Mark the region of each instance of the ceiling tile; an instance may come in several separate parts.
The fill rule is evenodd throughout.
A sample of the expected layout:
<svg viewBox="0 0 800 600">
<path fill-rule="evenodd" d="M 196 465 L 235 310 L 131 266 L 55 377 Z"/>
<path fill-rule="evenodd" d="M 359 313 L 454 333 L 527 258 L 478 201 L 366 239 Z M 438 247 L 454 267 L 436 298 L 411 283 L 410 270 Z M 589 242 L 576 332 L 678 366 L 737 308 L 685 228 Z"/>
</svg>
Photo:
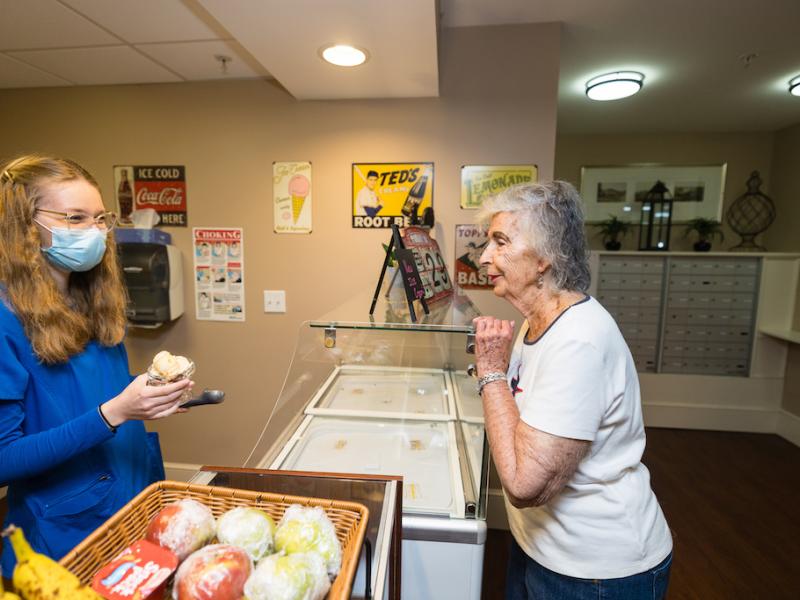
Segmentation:
<svg viewBox="0 0 800 600">
<path fill-rule="evenodd" d="M 188 80 L 201 80 L 247 78 L 255 78 L 263 76 L 249 67 L 240 57 L 240 50 L 235 43 L 222 41 L 197 42 L 137 45 L 138 49 Z M 232 58 L 223 72 L 221 63 L 215 59 L 216 54 Z"/>
<path fill-rule="evenodd" d="M 33 87 L 66 86 L 71 85 L 70 82 L 43 72 L 35 68 L 5 55 L 0 54 L 0 88 L 24 88 Z"/>
<path fill-rule="evenodd" d="M 216 39 L 220 36 L 180 0 L 65 0 L 64 2 L 95 22 L 110 30 L 127 42 L 132 44 L 158 42 L 168 42 Z"/>
<path fill-rule="evenodd" d="M 119 43 L 117 39 L 96 25 L 55 0 L 0 0 L 0 50 L 11 50 L 101 45 Z"/>
<path fill-rule="evenodd" d="M 432 0 L 373 0 L 338 0 L 334 2 L 322 2 L 318 0 L 260 0 L 256 2 L 231 2 L 227 0 L 197 0 L 227 31 L 297 99 L 389 98 L 394 97 L 434 97 L 438 95 L 438 66 L 436 16 L 436 2 Z M 364 65 L 350 69 L 328 65 L 319 56 L 320 47 L 335 43 L 346 43 L 366 49 L 371 57 Z"/>
<path fill-rule="evenodd" d="M 109 46 L 105 47 L 15 52 L 8 54 L 23 61 L 81 85 L 127 84 L 181 81 L 180 78 L 128 46 Z"/>
</svg>

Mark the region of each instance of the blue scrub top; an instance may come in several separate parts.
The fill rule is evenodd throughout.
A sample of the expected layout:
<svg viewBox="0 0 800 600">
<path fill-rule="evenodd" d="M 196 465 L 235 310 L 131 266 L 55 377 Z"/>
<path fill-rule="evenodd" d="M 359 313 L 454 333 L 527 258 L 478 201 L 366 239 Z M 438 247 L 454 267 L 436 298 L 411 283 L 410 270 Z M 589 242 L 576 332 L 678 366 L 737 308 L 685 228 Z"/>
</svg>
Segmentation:
<svg viewBox="0 0 800 600">
<path fill-rule="evenodd" d="M 6 523 L 21 526 L 33 548 L 58 560 L 149 484 L 165 477 L 156 433 L 147 434 L 142 421 L 128 421 L 112 433 L 98 413 L 97 406 L 118 395 L 131 381 L 124 344 L 106 348 L 94 341 L 64 364 L 48 366 L 38 360 L 20 322 L 11 309 L 0 287 L 0 485 L 8 485 L 8 512 Z M 15 560 L 8 542 L 3 540 L 2 569 L 4 577 L 11 578 Z"/>
</svg>

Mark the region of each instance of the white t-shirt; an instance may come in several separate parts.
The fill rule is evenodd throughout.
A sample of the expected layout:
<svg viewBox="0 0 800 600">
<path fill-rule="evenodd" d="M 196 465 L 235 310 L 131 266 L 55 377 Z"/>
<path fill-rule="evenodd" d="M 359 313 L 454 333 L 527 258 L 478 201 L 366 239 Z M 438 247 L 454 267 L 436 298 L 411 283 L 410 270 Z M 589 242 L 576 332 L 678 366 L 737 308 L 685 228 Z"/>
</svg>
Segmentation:
<svg viewBox="0 0 800 600">
<path fill-rule="evenodd" d="M 358 193 L 356 199 L 356 203 L 358 207 L 362 212 L 362 214 L 366 214 L 366 208 L 375 209 L 379 204 L 379 199 L 376 192 L 364 186 Z"/>
<path fill-rule="evenodd" d="M 588 298 L 570 307 L 534 342 L 524 342 L 525 327 L 517 339 L 509 366 L 509 382 L 523 421 L 534 428 L 558 436 L 591 441 L 590 450 L 562 491 L 544 506 L 519 509 L 506 502 L 511 531 L 520 547 L 537 562 L 555 572 L 574 577 L 597 579 L 625 577 L 654 567 L 667 557 L 673 547 L 670 531 L 650 484 L 649 470 L 640 462 L 645 445 L 639 383 L 632 356 L 613 318 L 596 300 Z"/>
</svg>

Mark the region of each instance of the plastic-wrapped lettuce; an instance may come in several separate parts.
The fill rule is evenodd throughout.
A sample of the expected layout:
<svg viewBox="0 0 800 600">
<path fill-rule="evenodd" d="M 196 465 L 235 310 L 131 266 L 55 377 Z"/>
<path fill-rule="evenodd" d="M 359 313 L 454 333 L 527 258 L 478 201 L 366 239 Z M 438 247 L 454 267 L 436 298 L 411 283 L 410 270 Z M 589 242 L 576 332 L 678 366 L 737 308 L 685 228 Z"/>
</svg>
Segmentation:
<svg viewBox="0 0 800 600">
<path fill-rule="evenodd" d="M 217 538 L 222 543 L 242 547 L 254 561 L 258 561 L 273 552 L 273 538 L 275 530 L 275 524 L 272 518 L 265 512 L 251 507 L 238 507 L 228 511 L 220 517 L 217 523 Z"/>
<path fill-rule="evenodd" d="M 248 579 L 244 587 L 245 600 L 322 600 L 330 589 L 330 583 L 323 560 L 319 554 L 312 552 L 286 555 L 278 554 L 270 555 L 262 560 Z"/>
<path fill-rule="evenodd" d="M 317 552 L 323 559 L 328 573 L 331 579 L 335 578 L 341 567 L 341 547 L 336 535 L 335 528 L 321 507 L 305 507 L 298 505 L 291 505 L 286 510 L 275 532 L 275 550 L 291 554 L 302 552 Z"/>
</svg>

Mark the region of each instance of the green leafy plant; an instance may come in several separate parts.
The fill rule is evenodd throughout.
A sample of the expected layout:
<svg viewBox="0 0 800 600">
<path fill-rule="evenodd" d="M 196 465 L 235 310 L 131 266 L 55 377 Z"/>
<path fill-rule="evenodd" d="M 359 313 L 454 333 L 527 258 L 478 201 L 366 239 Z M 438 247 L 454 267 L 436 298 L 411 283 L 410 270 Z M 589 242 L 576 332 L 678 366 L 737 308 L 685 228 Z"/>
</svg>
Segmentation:
<svg viewBox="0 0 800 600">
<path fill-rule="evenodd" d="M 390 258 L 388 265 L 390 267 L 397 267 L 398 263 L 394 252 L 394 248 L 393 248 L 391 253 Z M 384 251 L 384 255 L 389 249 L 388 245 L 386 243 L 382 243 L 382 244 Z"/>
<path fill-rule="evenodd" d="M 625 236 L 631 230 L 632 223 L 620 219 L 613 215 L 609 215 L 608 219 L 599 222 L 594 225 L 598 230 L 598 235 L 601 235 L 606 248 L 610 250 L 617 249 L 621 246 L 619 238 Z"/>
<path fill-rule="evenodd" d="M 724 236 L 720 222 L 704 218 L 697 218 L 687 222 L 684 234 L 686 236 L 695 231 L 698 237 L 698 242 L 712 242 L 715 237 L 719 237 L 720 241 L 724 241 Z"/>
</svg>

